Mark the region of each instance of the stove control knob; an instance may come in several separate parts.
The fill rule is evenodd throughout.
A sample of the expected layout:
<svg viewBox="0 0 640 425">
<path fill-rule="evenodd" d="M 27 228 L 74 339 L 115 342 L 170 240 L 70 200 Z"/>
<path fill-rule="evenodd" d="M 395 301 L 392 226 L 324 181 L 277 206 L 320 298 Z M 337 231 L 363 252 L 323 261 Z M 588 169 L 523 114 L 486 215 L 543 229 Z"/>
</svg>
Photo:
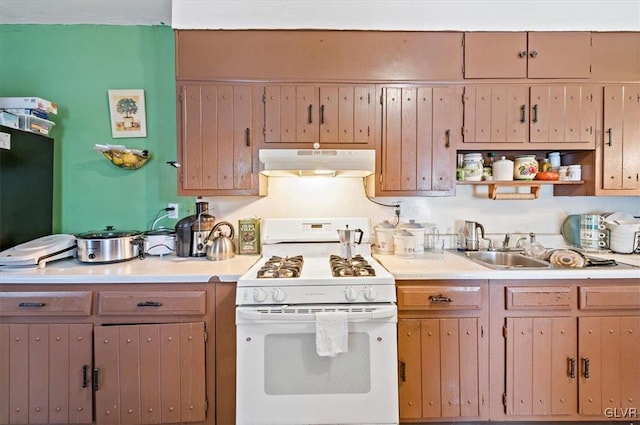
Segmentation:
<svg viewBox="0 0 640 425">
<path fill-rule="evenodd" d="M 345 296 L 346 300 L 351 301 L 355 301 L 358 297 L 358 293 L 355 288 L 351 287 L 347 287 L 345 291 Z"/>
<path fill-rule="evenodd" d="M 378 292 L 372 287 L 366 287 L 364 291 L 364 296 L 366 300 L 370 301 L 374 301 L 378 296 Z"/>
<path fill-rule="evenodd" d="M 254 301 L 255 301 L 260 303 L 265 301 L 267 297 L 267 295 L 265 291 L 263 289 L 259 288 L 255 290 L 254 291 L 253 295 Z"/>
<path fill-rule="evenodd" d="M 276 288 L 273 293 L 273 300 L 276 302 L 282 302 L 284 301 L 286 297 L 286 293 L 280 288 Z"/>
</svg>

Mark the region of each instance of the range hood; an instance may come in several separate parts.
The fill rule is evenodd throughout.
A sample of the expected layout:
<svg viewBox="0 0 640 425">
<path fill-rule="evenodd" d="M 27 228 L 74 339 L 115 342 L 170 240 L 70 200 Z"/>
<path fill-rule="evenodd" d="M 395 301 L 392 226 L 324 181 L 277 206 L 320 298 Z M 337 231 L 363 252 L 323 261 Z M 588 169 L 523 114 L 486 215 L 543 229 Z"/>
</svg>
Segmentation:
<svg viewBox="0 0 640 425">
<path fill-rule="evenodd" d="M 375 173 L 375 150 L 357 149 L 263 149 L 259 149 L 259 160 L 261 164 L 261 175 L 278 177 L 287 176 L 324 176 L 347 177 L 366 177 Z"/>
</svg>

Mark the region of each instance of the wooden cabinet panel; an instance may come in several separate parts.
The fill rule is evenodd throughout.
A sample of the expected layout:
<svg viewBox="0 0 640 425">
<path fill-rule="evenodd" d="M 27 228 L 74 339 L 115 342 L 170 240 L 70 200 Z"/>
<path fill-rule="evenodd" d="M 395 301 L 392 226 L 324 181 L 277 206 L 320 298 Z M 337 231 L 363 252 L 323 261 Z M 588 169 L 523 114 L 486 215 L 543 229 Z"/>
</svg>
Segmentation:
<svg viewBox="0 0 640 425">
<path fill-rule="evenodd" d="M 640 80 L 640 32 L 594 32 L 592 35 L 592 46 L 591 51 L 592 61 L 591 78 L 615 81 L 635 81 Z"/>
<path fill-rule="evenodd" d="M 103 326 L 95 328 L 95 366 L 98 371 L 99 387 L 96 393 L 96 424 L 133 424 L 203 422 L 205 418 L 205 398 L 204 323 L 176 323 L 172 324 L 146 325 Z"/>
<path fill-rule="evenodd" d="M 92 394 L 90 382 L 91 350 L 91 324 L 8 324 L 0 326 L 0 375 L 1 381 L 0 390 L 0 423 L 33 424 L 53 423 L 64 424 L 88 424 L 92 422 Z"/>
<path fill-rule="evenodd" d="M 632 316 L 628 317 L 579 317 L 580 395 L 580 414 L 585 415 L 601 415 L 607 409 L 619 409 L 637 406 L 637 401 L 640 394 L 637 383 L 640 378 L 640 365 L 637 361 L 640 351 L 640 337 L 638 333 L 640 326 L 640 316 Z"/>
<path fill-rule="evenodd" d="M 374 87 L 370 85 L 342 85 L 338 86 L 290 85 L 266 85 L 264 98 L 265 106 L 265 144 L 271 148 L 281 147 L 286 148 L 312 148 L 314 143 L 320 143 L 320 148 L 345 147 L 373 147 L 375 106 L 373 102 Z"/>
<path fill-rule="evenodd" d="M 290 30 L 253 30 L 249 31 L 201 30 L 177 30 L 176 34 L 176 77 L 182 80 L 218 80 L 231 79 L 249 81 L 279 80 L 300 81 L 385 81 L 462 80 L 463 45 L 461 32 L 408 31 Z"/>
<path fill-rule="evenodd" d="M 602 161 L 603 165 L 602 186 L 604 190 L 631 190 L 635 193 L 640 187 L 640 165 L 640 105 L 640 84 L 630 85 L 611 85 L 605 86 L 604 101 L 604 122 L 603 126 L 604 138 L 602 147 L 603 155 Z"/>
<path fill-rule="evenodd" d="M 53 292 L 6 292 L 0 293 L 0 316 L 89 316 L 91 313 L 92 292 L 88 291 L 57 291 Z"/>
<path fill-rule="evenodd" d="M 576 355 L 576 327 L 574 319 L 564 318 L 506 318 L 506 414 L 519 416 L 564 415 L 576 412 L 577 388 L 574 377 L 577 372 Z"/>
<path fill-rule="evenodd" d="M 479 351 L 480 326 L 477 318 L 446 318 L 441 319 L 399 319 L 398 343 L 400 376 L 399 394 L 400 398 L 400 419 L 476 417 L 480 416 L 481 399 L 479 374 L 481 359 Z"/>
<path fill-rule="evenodd" d="M 595 86 L 550 86 L 477 85 L 465 86 L 463 99 L 464 105 L 464 143 L 476 147 L 481 144 L 489 148 L 509 148 L 518 149 L 535 144 L 544 149 L 557 148 L 562 145 L 577 149 L 595 148 L 595 144 L 599 94 Z"/>
<path fill-rule="evenodd" d="M 124 315 L 143 315 L 147 316 L 162 315 L 203 315 L 206 311 L 206 291 L 100 291 L 98 294 L 98 313 L 103 316 Z"/>
<path fill-rule="evenodd" d="M 579 308 L 582 310 L 600 310 L 604 309 L 627 310 L 636 310 L 640 309 L 640 287 L 634 286 L 582 286 L 579 288 L 580 300 Z"/>
<path fill-rule="evenodd" d="M 461 140 L 460 131 L 462 120 L 462 113 L 460 101 L 461 87 L 442 87 L 409 86 L 405 87 L 382 87 L 383 120 L 382 127 L 381 168 L 378 183 L 380 194 L 398 194 L 451 195 L 455 189 L 455 152 Z"/>
<path fill-rule="evenodd" d="M 178 123 L 179 133 L 178 153 L 180 164 L 180 193 L 201 195 L 244 194 L 257 194 L 257 177 L 253 172 L 253 123 L 254 97 L 263 93 L 254 93 L 254 89 L 247 85 L 202 84 L 184 83 L 178 83 L 179 115 Z"/>
<path fill-rule="evenodd" d="M 480 286 L 402 286 L 397 289 L 398 306 L 399 310 L 459 310 L 480 309 L 482 306 L 482 294 Z"/>
<path fill-rule="evenodd" d="M 570 287 L 560 287 L 556 286 L 550 287 L 543 287 L 539 286 L 531 287 L 525 287 L 519 286 L 517 287 L 506 287 L 506 300 L 505 304 L 507 310 L 544 310 L 548 309 L 561 310 L 570 310 L 575 304 L 573 294 Z"/>
<path fill-rule="evenodd" d="M 470 32 L 465 34 L 465 69 L 464 74 L 466 79 L 473 78 L 589 78 L 591 61 L 591 32 Z"/>
<path fill-rule="evenodd" d="M 216 337 L 215 376 L 217 390 L 215 404 L 216 410 L 215 419 L 217 424 L 227 424 L 231 425 L 235 423 L 236 391 L 236 344 L 235 303 L 236 287 L 235 283 L 216 283 L 215 294 L 216 303 L 215 310 L 215 333 Z"/>
</svg>

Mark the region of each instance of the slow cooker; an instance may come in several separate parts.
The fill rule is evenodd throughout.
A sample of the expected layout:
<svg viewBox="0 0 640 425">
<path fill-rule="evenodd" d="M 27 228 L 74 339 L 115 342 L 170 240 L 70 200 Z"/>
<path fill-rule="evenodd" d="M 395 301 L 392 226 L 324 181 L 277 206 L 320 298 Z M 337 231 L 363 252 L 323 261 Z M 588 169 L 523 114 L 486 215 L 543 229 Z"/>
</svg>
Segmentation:
<svg viewBox="0 0 640 425">
<path fill-rule="evenodd" d="M 78 234 L 76 235 L 77 245 L 77 257 L 80 262 L 91 263 L 112 263 L 130 260 L 136 257 L 143 258 L 144 254 L 143 246 L 144 242 L 143 233 L 139 231 L 116 231 L 109 227 L 103 231 L 94 231 Z"/>
</svg>

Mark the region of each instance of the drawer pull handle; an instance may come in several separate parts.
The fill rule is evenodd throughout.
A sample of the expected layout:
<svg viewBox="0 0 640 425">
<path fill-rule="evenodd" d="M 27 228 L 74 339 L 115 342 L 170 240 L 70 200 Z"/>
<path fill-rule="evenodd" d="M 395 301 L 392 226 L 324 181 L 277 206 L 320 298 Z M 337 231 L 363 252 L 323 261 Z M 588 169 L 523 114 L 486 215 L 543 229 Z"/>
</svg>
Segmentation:
<svg viewBox="0 0 640 425">
<path fill-rule="evenodd" d="M 450 133 L 451 133 L 450 129 L 447 129 L 445 132 L 445 147 L 448 148 L 451 146 L 450 139 L 451 141 Z"/>
<path fill-rule="evenodd" d="M 521 108 L 521 118 L 520 122 L 523 123 L 527 122 L 526 121 L 526 105 L 522 105 Z"/>
<path fill-rule="evenodd" d="M 45 307 L 46 305 L 46 303 L 40 302 L 22 302 L 17 306 L 22 307 L 28 307 L 26 308 L 33 307 L 38 308 Z"/>
<path fill-rule="evenodd" d="M 309 104 L 311 105 L 308 105 L 308 124 L 312 124 L 313 122 L 313 105 Z"/>
<path fill-rule="evenodd" d="M 583 358 L 583 374 L 585 379 L 589 379 L 590 377 L 590 372 L 589 370 L 590 362 L 588 358 Z"/>
<path fill-rule="evenodd" d="M 535 104 L 533 107 L 533 120 L 532 118 L 533 123 L 537 123 L 538 121 L 538 108 L 539 108 L 538 104 Z"/>
<path fill-rule="evenodd" d="M 439 295 L 435 295 L 429 296 L 429 300 L 433 303 L 451 303 L 452 301 L 452 299 L 441 294 L 437 294 Z"/>
<path fill-rule="evenodd" d="M 575 371 L 576 359 L 572 357 L 573 358 L 569 358 L 569 374 L 570 378 L 575 378 Z"/>
<path fill-rule="evenodd" d="M 161 307 L 162 305 L 162 303 L 157 301 L 142 301 L 137 304 L 138 307 Z"/>
<path fill-rule="evenodd" d="M 404 361 L 400 361 L 400 365 L 399 370 L 400 368 L 400 374 L 401 380 L 402 382 L 406 382 L 406 362 Z"/>
<path fill-rule="evenodd" d="M 83 365 L 82 368 L 82 388 L 87 388 L 88 386 L 88 365 Z"/>
</svg>

